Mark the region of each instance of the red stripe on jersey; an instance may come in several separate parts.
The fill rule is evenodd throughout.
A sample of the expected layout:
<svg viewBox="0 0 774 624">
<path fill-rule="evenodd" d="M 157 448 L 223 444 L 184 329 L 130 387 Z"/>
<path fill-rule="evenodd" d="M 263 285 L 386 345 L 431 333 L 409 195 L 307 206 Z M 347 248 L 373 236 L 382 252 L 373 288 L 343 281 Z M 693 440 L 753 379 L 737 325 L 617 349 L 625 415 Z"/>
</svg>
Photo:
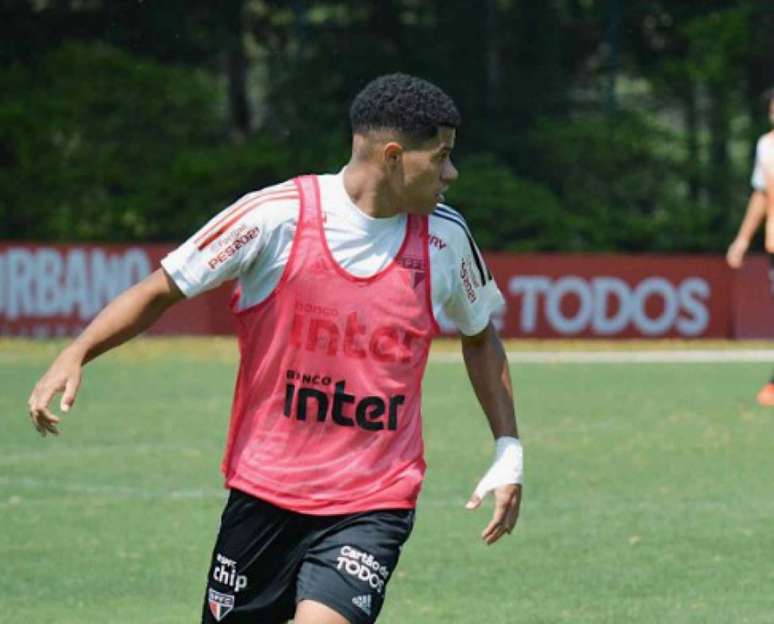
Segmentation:
<svg viewBox="0 0 774 624">
<path fill-rule="evenodd" d="M 272 187 L 256 193 L 235 203 L 232 207 L 222 214 L 220 218 L 208 228 L 200 233 L 195 242 L 198 243 L 209 235 L 214 230 L 219 227 L 222 223 L 237 211 L 241 209 L 245 204 L 260 198 L 269 197 L 290 191 L 295 191 L 293 184 L 284 184 L 279 187 Z"/>
<path fill-rule="evenodd" d="M 298 199 L 298 194 L 295 192 L 287 192 L 283 194 L 275 194 L 264 196 L 244 205 L 235 213 L 231 213 L 232 216 L 215 231 L 197 245 L 198 250 L 201 251 L 227 231 L 231 226 L 249 212 L 258 207 L 271 201 L 294 199 Z"/>
</svg>

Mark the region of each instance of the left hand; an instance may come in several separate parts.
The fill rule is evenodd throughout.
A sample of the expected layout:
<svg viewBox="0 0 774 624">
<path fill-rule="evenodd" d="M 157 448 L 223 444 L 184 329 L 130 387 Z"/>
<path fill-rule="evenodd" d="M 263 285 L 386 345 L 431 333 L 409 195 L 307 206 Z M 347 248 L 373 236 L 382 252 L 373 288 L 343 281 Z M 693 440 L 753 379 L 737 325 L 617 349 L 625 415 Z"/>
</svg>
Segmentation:
<svg viewBox="0 0 774 624">
<path fill-rule="evenodd" d="M 506 534 L 510 534 L 516 525 L 518 519 L 522 494 L 522 486 L 518 484 L 509 484 L 496 487 L 493 491 L 495 502 L 494 512 L 491 520 L 480 536 L 487 545 L 493 544 Z M 466 505 L 467 509 L 477 509 L 481 503 L 481 498 L 474 493 Z"/>
</svg>

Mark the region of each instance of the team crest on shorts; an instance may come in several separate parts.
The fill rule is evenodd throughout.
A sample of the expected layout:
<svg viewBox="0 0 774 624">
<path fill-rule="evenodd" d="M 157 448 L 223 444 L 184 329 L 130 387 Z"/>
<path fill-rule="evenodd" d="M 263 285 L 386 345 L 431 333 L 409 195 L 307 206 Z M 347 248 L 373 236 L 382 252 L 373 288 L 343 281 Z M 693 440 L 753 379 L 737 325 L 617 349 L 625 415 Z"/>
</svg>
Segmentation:
<svg viewBox="0 0 774 624">
<path fill-rule="evenodd" d="M 208 600 L 210 610 L 215 620 L 219 622 L 223 618 L 233 609 L 235 600 L 234 595 L 228 594 L 223 594 L 212 589 L 208 589 Z"/>
</svg>

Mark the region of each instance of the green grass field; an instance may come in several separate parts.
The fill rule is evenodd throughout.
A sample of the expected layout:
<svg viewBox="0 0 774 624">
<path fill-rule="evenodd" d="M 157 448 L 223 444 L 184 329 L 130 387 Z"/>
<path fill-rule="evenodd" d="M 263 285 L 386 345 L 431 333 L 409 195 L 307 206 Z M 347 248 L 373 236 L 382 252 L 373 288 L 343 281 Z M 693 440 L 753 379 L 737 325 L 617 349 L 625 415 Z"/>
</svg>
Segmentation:
<svg viewBox="0 0 774 624">
<path fill-rule="evenodd" d="M 469 512 L 462 505 L 491 460 L 492 444 L 460 363 L 430 364 L 424 389 L 425 437 L 429 469 L 414 533 L 389 588 L 381 624 L 642 623 L 774 623 L 774 410 L 756 407 L 753 395 L 769 371 L 766 364 L 513 364 L 512 370 L 518 394 L 519 422 L 525 446 L 526 482 L 521 522 L 512 536 L 488 548 L 478 538 L 492 508 Z M 54 343 L 0 342 L 0 561 L 0 622 L 34 624 L 197 623 L 209 557 L 225 496 L 218 471 L 235 372 L 235 347 L 226 341 L 145 340 L 128 346 L 89 365 L 76 407 L 66 418 L 61 437 L 41 439 L 30 426 L 24 406 L 30 389 L 58 348 Z"/>
</svg>

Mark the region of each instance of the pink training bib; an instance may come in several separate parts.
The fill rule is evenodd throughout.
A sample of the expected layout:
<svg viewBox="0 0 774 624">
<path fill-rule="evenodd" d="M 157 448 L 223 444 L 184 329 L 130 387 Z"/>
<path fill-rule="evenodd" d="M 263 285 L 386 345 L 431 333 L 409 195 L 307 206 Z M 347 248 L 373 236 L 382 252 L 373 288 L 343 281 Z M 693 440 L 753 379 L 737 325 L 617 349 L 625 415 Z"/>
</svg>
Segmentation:
<svg viewBox="0 0 774 624">
<path fill-rule="evenodd" d="M 317 178 L 307 175 L 295 180 L 301 197 L 298 223 L 288 263 L 275 291 L 261 304 L 236 313 L 241 358 L 223 467 L 227 484 L 278 506 L 301 513 L 326 515 L 415 506 L 425 471 L 421 425 L 421 385 L 431 339 L 437 328 L 431 307 L 427 217 L 408 216 L 405 239 L 393 263 L 377 274 L 363 279 L 346 272 L 334 259 L 326 243 Z"/>
</svg>

